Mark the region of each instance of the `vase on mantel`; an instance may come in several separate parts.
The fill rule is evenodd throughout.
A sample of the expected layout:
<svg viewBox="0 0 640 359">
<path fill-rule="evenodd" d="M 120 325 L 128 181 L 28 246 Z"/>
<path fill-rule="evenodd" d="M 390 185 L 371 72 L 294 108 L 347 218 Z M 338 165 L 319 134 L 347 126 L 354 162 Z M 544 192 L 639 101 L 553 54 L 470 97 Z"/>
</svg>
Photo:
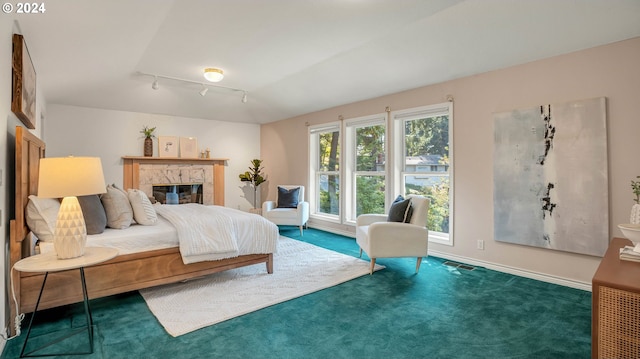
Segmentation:
<svg viewBox="0 0 640 359">
<path fill-rule="evenodd" d="M 640 204 L 637 204 L 637 203 L 633 205 L 631 210 L 630 221 L 631 224 L 640 224 Z"/>
<path fill-rule="evenodd" d="M 144 156 L 147 157 L 152 157 L 153 155 L 153 139 L 150 137 L 146 137 L 144 141 Z"/>
</svg>

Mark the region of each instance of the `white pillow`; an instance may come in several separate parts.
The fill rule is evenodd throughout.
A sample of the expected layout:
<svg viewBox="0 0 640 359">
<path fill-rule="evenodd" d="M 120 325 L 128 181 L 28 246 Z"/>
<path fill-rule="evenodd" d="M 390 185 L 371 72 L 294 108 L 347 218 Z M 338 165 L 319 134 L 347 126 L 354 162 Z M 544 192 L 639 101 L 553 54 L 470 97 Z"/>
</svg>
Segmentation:
<svg viewBox="0 0 640 359">
<path fill-rule="evenodd" d="M 127 195 L 124 191 L 112 185 L 108 185 L 106 189 L 106 193 L 102 194 L 101 199 L 103 206 L 104 206 L 107 218 L 107 226 L 116 229 L 125 229 L 130 226 L 133 220 L 133 210 Z"/>
<path fill-rule="evenodd" d="M 57 217 L 60 207 L 60 203 L 58 199 L 52 198 L 40 198 L 34 195 L 30 195 L 26 210 L 26 221 L 29 228 L 36 236 L 39 240 L 53 242 Z"/>
<path fill-rule="evenodd" d="M 155 225 L 157 222 L 157 214 L 153 205 L 147 196 L 144 192 L 137 189 L 128 189 L 128 196 L 131 206 L 133 210 L 133 215 L 135 220 L 138 224 L 145 225 Z"/>
</svg>

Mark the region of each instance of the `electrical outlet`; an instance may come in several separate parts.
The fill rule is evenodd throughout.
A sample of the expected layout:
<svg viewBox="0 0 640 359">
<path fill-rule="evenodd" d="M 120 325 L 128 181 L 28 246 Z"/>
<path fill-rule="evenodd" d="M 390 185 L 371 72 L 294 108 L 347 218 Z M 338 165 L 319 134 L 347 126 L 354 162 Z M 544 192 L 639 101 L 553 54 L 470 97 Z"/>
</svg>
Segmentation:
<svg viewBox="0 0 640 359">
<path fill-rule="evenodd" d="M 477 240 L 477 249 L 482 250 L 484 250 L 484 241 L 482 240 Z"/>
</svg>

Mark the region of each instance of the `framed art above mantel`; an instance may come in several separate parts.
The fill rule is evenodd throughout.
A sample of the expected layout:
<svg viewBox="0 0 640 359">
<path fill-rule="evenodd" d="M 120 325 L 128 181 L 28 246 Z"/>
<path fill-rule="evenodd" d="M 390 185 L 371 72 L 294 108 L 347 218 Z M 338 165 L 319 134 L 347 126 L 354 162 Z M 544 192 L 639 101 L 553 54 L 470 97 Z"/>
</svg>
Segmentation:
<svg viewBox="0 0 640 359">
<path fill-rule="evenodd" d="M 13 34 L 13 41 L 12 79 L 12 94 L 11 109 L 27 128 L 31 129 L 35 129 L 36 117 L 36 73 L 23 36 L 18 34 Z"/>
</svg>

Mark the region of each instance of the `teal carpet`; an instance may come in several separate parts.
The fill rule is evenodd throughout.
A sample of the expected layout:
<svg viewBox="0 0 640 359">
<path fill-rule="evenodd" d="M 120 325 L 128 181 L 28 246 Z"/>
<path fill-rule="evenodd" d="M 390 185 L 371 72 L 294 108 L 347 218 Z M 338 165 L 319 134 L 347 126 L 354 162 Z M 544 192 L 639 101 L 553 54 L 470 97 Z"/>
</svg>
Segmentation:
<svg viewBox="0 0 640 359">
<path fill-rule="evenodd" d="M 444 265 L 441 258 L 430 257 L 424 260 L 418 275 L 414 275 L 415 259 L 378 259 L 387 269 L 339 285 L 276 305 L 175 338 L 168 335 L 148 309 L 142 297 L 135 292 L 90 301 L 96 330 L 94 354 L 80 356 L 86 358 L 584 358 L 590 357 L 591 293 L 480 268 L 469 270 Z M 357 257 L 359 250 L 354 239 L 312 229 L 306 230 L 303 238 L 296 227 L 280 227 L 282 235 Z M 84 324 L 84 316 L 80 304 L 39 312 L 34 334 Z M 22 336 L 7 343 L 2 358 L 18 358 L 30 316 L 26 317 Z M 83 345 L 87 340 L 86 336 L 75 336 L 67 345 Z M 79 356 L 57 356 L 75 358 Z"/>
</svg>

